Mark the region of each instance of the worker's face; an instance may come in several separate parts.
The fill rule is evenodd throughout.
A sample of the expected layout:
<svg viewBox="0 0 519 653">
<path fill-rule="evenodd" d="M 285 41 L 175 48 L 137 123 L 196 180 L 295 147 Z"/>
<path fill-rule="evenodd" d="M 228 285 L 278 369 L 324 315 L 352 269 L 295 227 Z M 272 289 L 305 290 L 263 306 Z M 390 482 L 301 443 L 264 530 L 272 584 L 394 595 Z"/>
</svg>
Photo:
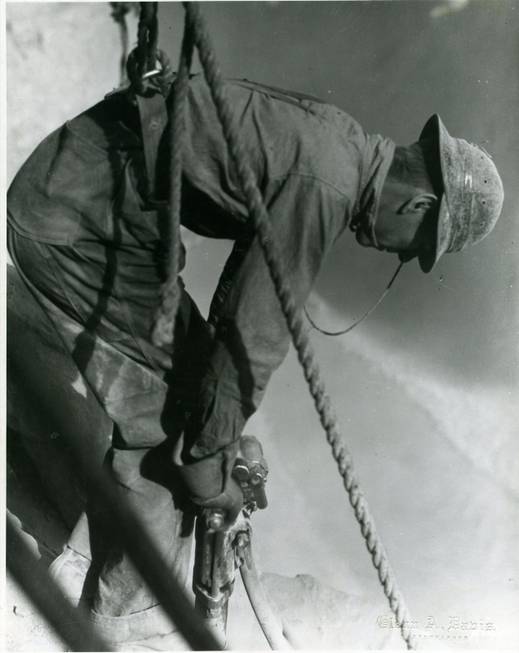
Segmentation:
<svg viewBox="0 0 519 653">
<path fill-rule="evenodd" d="M 434 246 L 434 237 L 435 213 L 437 209 L 438 201 L 435 195 L 418 191 L 414 187 L 392 180 L 388 180 L 385 185 L 380 199 L 378 214 L 375 225 L 375 244 L 369 231 L 359 228 L 356 235 L 357 240 L 362 246 L 375 247 L 383 251 L 399 253 L 404 252 L 409 253 L 421 251 Z"/>
</svg>

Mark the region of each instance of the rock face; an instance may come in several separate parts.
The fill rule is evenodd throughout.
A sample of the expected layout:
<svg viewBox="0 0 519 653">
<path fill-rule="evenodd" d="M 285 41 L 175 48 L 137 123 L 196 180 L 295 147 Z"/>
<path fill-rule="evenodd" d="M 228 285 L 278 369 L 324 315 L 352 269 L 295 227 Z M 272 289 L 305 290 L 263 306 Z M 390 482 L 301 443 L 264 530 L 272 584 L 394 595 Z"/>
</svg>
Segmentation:
<svg viewBox="0 0 519 653">
<path fill-rule="evenodd" d="M 318 650 L 337 649 L 362 649 L 403 648 L 397 630 L 383 629 L 377 625 L 381 607 L 372 604 L 364 597 L 346 593 L 324 584 L 311 575 L 303 574 L 291 577 L 265 572 L 262 576 L 262 583 L 274 611 L 288 631 L 297 648 Z M 253 615 L 252 610 L 241 584 L 237 582 L 230 606 L 228 629 L 229 645 L 234 649 L 267 649 L 268 645 Z"/>
<path fill-rule="evenodd" d="M 311 575 L 301 574 L 293 578 L 267 573 L 262 578 L 265 587 L 283 622 L 287 624 L 303 647 L 321 650 L 330 649 L 372 649 L 385 648 L 392 644 L 399 646 L 397 637 L 394 641 L 388 630 L 383 630 L 377 626 L 377 617 L 376 606 L 372 606 L 362 597 L 348 594 L 321 583 Z"/>
<path fill-rule="evenodd" d="M 53 129 L 96 102 L 117 85 L 119 80 L 118 68 L 121 51 L 119 29 L 110 16 L 109 3 L 41 3 L 38 7 L 25 3 L 10 3 L 6 10 L 6 32 L 8 53 L 7 70 L 7 106 L 9 129 L 7 149 L 8 182 L 37 143 Z M 132 14 L 129 18 L 130 32 L 133 37 L 135 20 Z"/>
</svg>

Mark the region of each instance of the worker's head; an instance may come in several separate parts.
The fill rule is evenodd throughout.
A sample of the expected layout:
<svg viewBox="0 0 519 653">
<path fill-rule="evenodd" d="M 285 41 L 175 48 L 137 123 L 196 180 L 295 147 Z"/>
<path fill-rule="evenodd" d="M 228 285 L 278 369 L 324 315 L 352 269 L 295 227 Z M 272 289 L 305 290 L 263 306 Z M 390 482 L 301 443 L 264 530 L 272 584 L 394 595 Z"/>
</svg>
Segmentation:
<svg viewBox="0 0 519 653">
<path fill-rule="evenodd" d="M 500 215 L 503 202 L 503 186 L 497 170 L 491 158 L 480 148 L 464 140 L 451 137 L 439 117 L 435 115 L 429 119 L 422 132 L 419 141 L 408 147 L 397 147 L 380 199 L 378 214 L 374 229 L 375 242 L 362 244 L 373 244 L 380 249 L 399 253 L 401 260 L 409 260 L 417 255 L 422 271 L 429 272 L 444 252 L 458 251 L 483 239 L 493 229 Z"/>
</svg>

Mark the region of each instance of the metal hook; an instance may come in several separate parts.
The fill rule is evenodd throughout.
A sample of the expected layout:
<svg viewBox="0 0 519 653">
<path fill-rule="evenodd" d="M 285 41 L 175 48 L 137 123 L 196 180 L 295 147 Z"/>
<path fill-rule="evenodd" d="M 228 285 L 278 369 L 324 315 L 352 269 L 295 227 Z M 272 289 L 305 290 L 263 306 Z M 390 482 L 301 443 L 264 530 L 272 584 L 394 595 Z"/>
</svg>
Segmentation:
<svg viewBox="0 0 519 653">
<path fill-rule="evenodd" d="M 162 69 L 154 69 L 152 70 L 147 72 L 142 75 L 141 78 L 143 80 L 159 75 L 162 71 Z"/>
</svg>

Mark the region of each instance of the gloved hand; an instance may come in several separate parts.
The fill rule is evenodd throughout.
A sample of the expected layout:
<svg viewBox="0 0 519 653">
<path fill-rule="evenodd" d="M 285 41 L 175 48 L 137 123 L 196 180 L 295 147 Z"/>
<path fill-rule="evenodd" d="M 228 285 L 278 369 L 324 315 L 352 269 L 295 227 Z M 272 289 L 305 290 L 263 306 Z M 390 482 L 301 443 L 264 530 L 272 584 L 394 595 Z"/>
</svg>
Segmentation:
<svg viewBox="0 0 519 653">
<path fill-rule="evenodd" d="M 214 454 L 204 458 L 183 463 L 180 455 L 183 444 L 182 437 L 175 450 L 173 461 L 178 472 L 189 492 L 191 500 L 197 505 L 206 508 L 222 510 L 226 516 L 225 520 L 227 524 L 232 523 L 238 515 L 243 505 L 243 495 L 240 487 L 231 475 L 238 448 L 238 442 L 234 442 L 219 450 Z"/>
<path fill-rule="evenodd" d="M 193 497 L 192 501 L 203 508 L 220 510 L 224 513 L 225 519 L 224 526 L 229 526 L 235 521 L 243 507 L 243 493 L 238 483 L 231 477 L 229 479 L 223 492 L 217 496 L 207 500 L 203 500 Z"/>
</svg>

